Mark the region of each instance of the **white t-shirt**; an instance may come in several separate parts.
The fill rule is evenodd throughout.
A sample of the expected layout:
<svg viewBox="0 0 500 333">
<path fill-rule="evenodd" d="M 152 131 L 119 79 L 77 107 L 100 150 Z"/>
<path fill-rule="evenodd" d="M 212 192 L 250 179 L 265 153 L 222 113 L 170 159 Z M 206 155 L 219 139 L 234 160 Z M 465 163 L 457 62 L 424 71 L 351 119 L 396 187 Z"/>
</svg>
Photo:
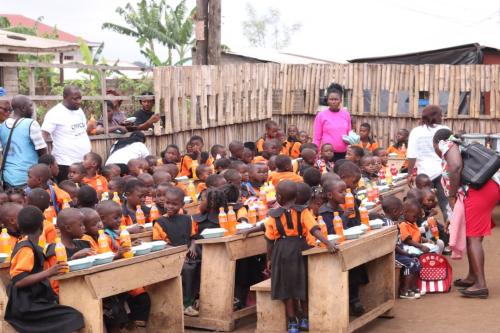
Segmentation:
<svg viewBox="0 0 500 333">
<path fill-rule="evenodd" d="M 53 148 L 52 152 L 58 164 L 68 166 L 74 163 L 82 161 L 85 154 L 91 151 L 91 144 L 87 132 L 86 118 L 82 109 L 74 110 L 69 110 L 61 103 L 59 103 L 46 113 L 41 129 L 51 134 L 53 142 Z"/>
<path fill-rule="evenodd" d="M 441 125 L 436 125 L 433 127 L 429 127 L 425 125 L 422 125 L 415 128 L 410 132 L 407 153 L 407 158 L 416 158 L 417 174 L 425 174 L 433 180 L 442 174 L 441 160 L 435 152 L 433 145 L 433 138 L 435 133 L 440 129 L 444 128 L 449 129 L 448 127 Z"/>
<path fill-rule="evenodd" d="M 150 154 L 148 148 L 141 142 L 135 142 L 118 150 L 112 153 L 109 157 L 105 164 L 105 165 L 114 164 L 126 164 L 132 159 L 144 158 Z"/>
</svg>

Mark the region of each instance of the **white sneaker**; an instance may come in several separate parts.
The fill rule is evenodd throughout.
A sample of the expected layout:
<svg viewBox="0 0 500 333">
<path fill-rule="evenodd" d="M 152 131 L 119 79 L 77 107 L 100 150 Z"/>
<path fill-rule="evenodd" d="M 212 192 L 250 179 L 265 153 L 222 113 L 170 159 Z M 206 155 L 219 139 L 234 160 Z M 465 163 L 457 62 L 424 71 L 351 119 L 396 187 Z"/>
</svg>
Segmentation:
<svg viewBox="0 0 500 333">
<path fill-rule="evenodd" d="M 195 317 L 199 315 L 199 312 L 192 307 L 193 306 L 189 306 L 184 309 L 184 315 L 192 317 Z"/>
</svg>

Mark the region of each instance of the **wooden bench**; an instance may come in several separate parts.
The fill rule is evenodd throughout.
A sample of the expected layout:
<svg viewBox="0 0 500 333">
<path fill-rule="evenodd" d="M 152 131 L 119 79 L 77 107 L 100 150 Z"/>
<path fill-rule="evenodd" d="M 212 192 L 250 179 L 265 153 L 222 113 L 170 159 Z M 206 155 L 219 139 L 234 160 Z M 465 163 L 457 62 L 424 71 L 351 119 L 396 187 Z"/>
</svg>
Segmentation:
<svg viewBox="0 0 500 333">
<path fill-rule="evenodd" d="M 271 278 L 254 285 L 249 290 L 256 291 L 256 297 L 257 326 L 255 332 L 256 333 L 281 333 L 286 331 L 286 316 L 284 303 L 279 300 L 271 300 Z"/>
</svg>

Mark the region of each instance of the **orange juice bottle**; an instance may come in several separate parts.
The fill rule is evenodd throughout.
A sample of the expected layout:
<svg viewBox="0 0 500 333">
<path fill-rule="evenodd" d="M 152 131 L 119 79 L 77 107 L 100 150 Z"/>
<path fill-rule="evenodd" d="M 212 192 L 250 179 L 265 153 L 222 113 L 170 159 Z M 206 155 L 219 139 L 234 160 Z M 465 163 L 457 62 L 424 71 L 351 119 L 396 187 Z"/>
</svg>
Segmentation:
<svg viewBox="0 0 500 333">
<path fill-rule="evenodd" d="M 233 206 L 229 206 L 228 209 L 227 217 L 229 230 L 229 234 L 231 235 L 235 234 L 236 230 L 236 226 L 237 222 L 236 215 L 235 211 L 233 210 Z"/>
<path fill-rule="evenodd" d="M 373 189 L 370 183 L 367 184 L 367 190 L 366 188 L 367 193 L 367 197 L 369 202 L 375 202 L 375 198 Z"/>
<path fill-rule="evenodd" d="M 151 209 L 150 208 L 150 213 L 149 218 L 150 222 L 152 222 L 156 220 L 160 217 L 160 214 L 158 209 L 155 203 L 153 203 Z"/>
<path fill-rule="evenodd" d="M 62 243 L 60 238 L 58 237 L 56 238 L 55 253 L 57 262 L 66 262 L 68 261 L 67 254 L 65 247 Z M 69 272 L 69 267 L 68 270 Z"/>
<path fill-rule="evenodd" d="M 320 228 L 320 230 L 323 236 L 326 238 L 328 237 L 328 232 L 327 227 L 322 217 L 323 216 L 318 216 L 318 224 Z"/>
<path fill-rule="evenodd" d="M 225 236 L 229 235 L 229 231 L 230 227 L 228 221 L 228 217 L 226 213 L 225 212 L 223 207 L 220 207 L 219 210 L 218 220 L 219 224 L 220 227 L 226 229 L 225 233 L 224 234 Z"/>
<path fill-rule="evenodd" d="M 102 193 L 104 189 L 103 186 L 102 182 L 100 178 L 97 178 L 96 181 L 96 191 L 98 194 Z"/>
<path fill-rule="evenodd" d="M 389 186 L 393 184 L 393 181 L 392 174 L 389 168 L 386 168 L 385 177 L 387 185 L 389 185 Z"/>
<path fill-rule="evenodd" d="M 146 221 L 145 220 L 145 216 L 143 211 L 142 210 L 140 205 L 137 205 L 136 207 L 136 211 L 135 215 L 137 224 L 142 225 L 144 225 Z"/>
<path fill-rule="evenodd" d="M 250 224 L 255 225 L 257 221 L 257 212 L 254 205 L 251 205 L 248 212 L 248 220 Z"/>
<path fill-rule="evenodd" d="M 264 220 L 267 216 L 268 210 L 267 208 L 267 204 L 266 204 L 261 201 L 259 204 L 258 209 L 258 220 L 260 221 Z"/>
<path fill-rule="evenodd" d="M 98 235 L 99 233 L 98 240 L 98 253 L 103 253 L 110 252 L 111 250 L 109 247 L 109 246 L 106 235 L 105 236 L 104 230 L 98 230 Z"/>
<path fill-rule="evenodd" d="M 341 242 L 345 240 L 344 234 L 343 223 L 341 218 L 340 217 L 338 212 L 334 212 L 334 216 L 333 223 L 336 236 L 337 234 L 340 238 L 339 241 Z"/>
<path fill-rule="evenodd" d="M 189 181 L 189 183 L 186 190 L 187 190 L 187 195 L 191 198 L 193 203 L 196 204 L 198 203 L 198 200 L 195 187 L 193 182 L 191 181 Z"/>
<path fill-rule="evenodd" d="M 358 183 L 358 188 L 364 188 L 365 186 L 365 182 L 363 177 L 361 177 Z"/>
<path fill-rule="evenodd" d="M 259 199 L 262 203 L 263 204 L 267 206 L 267 199 L 266 192 L 261 190 L 259 195 Z"/>
<path fill-rule="evenodd" d="M 9 240 L 10 240 L 10 237 L 8 233 L 7 228 L 2 228 L 2 231 L 0 235 L 0 252 L 3 253 L 10 255 L 12 251 Z"/>
<path fill-rule="evenodd" d="M 120 226 L 121 231 L 120 234 L 120 246 L 123 247 L 128 247 L 131 249 L 123 254 L 123 258 L 131 258 L 134 256 L 132 251 L 131 248 L 132 246 L 131 239 L 130 235 L 125 226 L 121 225 L 123 226 Z"/>
<path fill-rule="evenodd" d="M 378 201 L 379 197 L 380 194 L 379 189 L 375 183 L 372 184 L 373 192 L 374 202 Z"/>
<path fill-rule="evenodd" d="M 44 218 L 48 221 L 52 223 L 53 223 L 53 219 L 57 217 L 57 214 L 52 204 L 44 211 Z"/>
<path fill-rule="evenodd" d="M 69 201 L 69 199 L 64 199 L 63 202 L 62 209 L 70 208 Z"/>
<path fill-rule="evenodd" d="M 403 143 L 400 149 L 401 152 L 404 153 L 405 157 L 406 156 L 407 148 L 406 149 L 406 144 Z"/>
<path fill-rule="evenodd" d="M 368 211 L 364 205 L 362 203 L 359 209 L 360 215 L 360 217 L 361 223 L 365 225 L 370 229 L 369 220 L 369 216 Z"/>
<path fill-rule="evenodd" d="M 437 240 L 439 239 L 439 230 L 435 218 L 431 216 L 427 220 L 429 227 L 430 230 L 434 238 Z"/>
<path fill-rule="evenodd" d="M 345 204 L 345 208 L 346 210 L 352 208 L 350 209 L 354 209 L 355 207 L 354 197 L 352 193 L 351 194 L 351 189 L 346 189 Z M 355 212 L 347 216 L 350 218 L 354 218 L 356 214 L 355 215 Z"/>
<path fill-rule="evenodd" d="M 199 164 L 198 160 L 192 160 L 191 169 L 192 174 L 192 178 L 195 180 L 198 180 L 198 177 L 196 175 L 196 170 L 199 165 Z"/>
<path fill-rule="evenodd" d="M 112 200 L 120 205 L 121 205 L 121 201 L 119 197 L 117 192 L 113 192 L 113 196 Z"/>
</svg>

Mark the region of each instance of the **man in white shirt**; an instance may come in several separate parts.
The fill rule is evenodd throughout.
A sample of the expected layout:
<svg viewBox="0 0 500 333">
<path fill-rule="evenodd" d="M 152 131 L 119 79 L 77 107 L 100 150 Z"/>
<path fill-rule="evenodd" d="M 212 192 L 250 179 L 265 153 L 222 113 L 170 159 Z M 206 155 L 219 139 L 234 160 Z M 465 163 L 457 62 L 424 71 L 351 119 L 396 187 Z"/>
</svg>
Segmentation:
<svg viewBox="0 0 500 333">
<path fill-rule="evenodd" d="M 87 131 L 87 121 L 84 112 L 80 107 L 82 98 L 78 86 L 65 86 L 63 93 L 63 102 L 58 104 L 48 111 L 44 119 L 41 129 L 45 140 L 48 141 L 52 136 L 52 154 L 55 158 L 59 166 L 59 174 L 57 178 L 58 182 L 67 179 L 70 164 L 82 161 L 85 154 L 91 151 L 91 146 Z"/>
</svg>

